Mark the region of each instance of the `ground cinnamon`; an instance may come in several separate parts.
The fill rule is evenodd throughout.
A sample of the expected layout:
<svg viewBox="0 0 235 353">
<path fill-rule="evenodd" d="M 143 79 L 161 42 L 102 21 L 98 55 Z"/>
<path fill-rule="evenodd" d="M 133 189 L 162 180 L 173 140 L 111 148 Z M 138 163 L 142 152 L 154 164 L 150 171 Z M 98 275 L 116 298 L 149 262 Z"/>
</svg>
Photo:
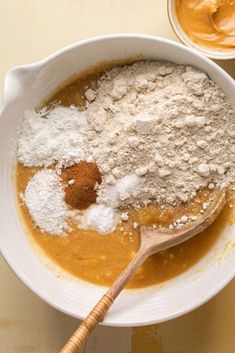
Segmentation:
<svg viewBox="0 0 235 353">
<path fill-rule="evenodd" d="M 96 163 L 81 161 L 77 164 L 74 164 L 73 166 L 62 169 L 62 173 L 61 175 L 65 185 L 65 202 L 72 207 L 81 210 L 85 209 L 91 205 L 91 204 L 96 202 L 96 186 L 101 183 L 101 176 L 98 167 Z"/>
</svg>

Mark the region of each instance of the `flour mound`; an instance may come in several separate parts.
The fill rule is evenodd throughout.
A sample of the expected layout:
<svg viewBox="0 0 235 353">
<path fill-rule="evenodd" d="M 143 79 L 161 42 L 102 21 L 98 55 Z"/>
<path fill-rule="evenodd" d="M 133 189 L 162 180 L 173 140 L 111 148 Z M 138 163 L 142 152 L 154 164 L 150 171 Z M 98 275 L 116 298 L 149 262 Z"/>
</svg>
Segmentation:
<svg viewBox="0 0 235 353">
<path fill-rule="evenodd" d="M 119 198 L 118 206 L 145 204 L 152 202 L 174 204 L 178 202 L 185 202 L 192 198 L 198 190 L 208 186 L 217 188 L 229 186 L 235 179 L 235 118 L 233 110 L 221 89 L 202 72 L 190 66 L 179 65 L 158 61 L 142 61 L 132 65 L 114 68 L 106 72 L 100 80 L 99 87 L 86 97 L 92 96 L 92 101 L 88 101 L 85 113 L 88 123 L 88 130 L 85 137 L 89 154 L 98 165 L 101 171 L 103 181 L 98 190 L 98 203 L 111 204 L 107 199 L 107 189 L 117 184 L 121 178 L 133 173 L 141 179 L 141 186 L 130 194 L 126 193 L 123 198 Z"/>
<path fill-rule="evenodd" d="M 86 120 L 82 113 L 78 111 L 75 107 L 70 107 L 69 109 L 59 106 L 53 109 L 47 110 L 45 108 L 38 112 L 34 111 L 26 111 L 21 127 L 18 140 L 18 161 L 29 167 L 36 166 L 48 166 L 56 162 L 63 164 L 71 164 L 76 163 L 85 158 L 83 148 L 82 127 L 86 124 Z"/>
<path fill-rule="evenodd" d="M 62 234 L 65 230 L 69 230 L 69 227 L 66 221 L 68 214 L 68 210 L 64 200 L 64 192 L 62 188 L 59 176 L 57 175 L 55 171 L 44 169 L 44 170 L 37 172 L 31 179 L 28 183 L 24 194 L 23 199 L 27 207 L 32 218 L 38 227 L 43 231 L 47 232 L 51 234 Z"/>
</svg>

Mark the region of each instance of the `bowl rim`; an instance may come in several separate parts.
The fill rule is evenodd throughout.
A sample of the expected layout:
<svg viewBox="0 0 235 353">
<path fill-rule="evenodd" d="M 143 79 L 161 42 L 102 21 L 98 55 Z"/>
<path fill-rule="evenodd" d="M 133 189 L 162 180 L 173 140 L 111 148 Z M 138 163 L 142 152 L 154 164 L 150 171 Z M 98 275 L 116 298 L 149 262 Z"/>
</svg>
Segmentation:
<svg viewBox="0 0 235 353">
<path fill-rule="evenodd" d="M 43 59 L 30 64 L 15 67 L 9 70 L 6 75 L 13 70 L 18 70 L 25 69 L 29 71 L 47 64 L 63 54 L 81 46 L 97 42 L 112 39 L 110 40 L 129 39 L 140 39 L 156 41 L 165 44 L 167 44 L 174 48 L 181 48 L 182 50 L 190 52 L 212 66 L 228 79 L 235 88 L 234 81 L 229 74 L 226 73 L 220 66 L 209 59 L 193 48 L 189 48 L 177 42 L 168 39 L 162 38 L 156 36 L 136 33 L 121 33 L 119 34 L 112 34 L 96 36 L 76 42 L 60 49 Z M 235 276 L 235 267 L 234 269 L 234 274 L 232 271 L 221 279 L 222 280 L 214 285 L 212 290 L 202 297 L 198 297 L 192 304 L 185 308 L 177 311 L 173 314 L 170 314 L 163 319 L 153 320 L 136 320 L 134 322 L 123 322 L 113 319 L 110 321 L 105 321 L 100 324 L 107 326 L 126 327 L 149 325 L 167 321 L 183 315 L 191 311 L 200 306 L 209 300 L 228 284 Z M 38 292 L 34 285 L 20 269 L 16 267 L 11 257 L 4 248 L 4 243 L 2 242 L 0 236 L 0 251 L 9 266 L 21 281 L 27 285 L 32 291 L 34 293 L 46 302 L 56 309 L 68 315 L 75 317 L 79 319 L 85 318 L 73 313 L 72 310 L 68 310 L 48 298 L 46 294 L 45 295 Z M 6 105 L 3 105 L 0 112 L 0 118 L 1 120 L 1 115 Z M 127 290 L 129 293 L 137 290 Z"/>
<path fill-rule="evenodd" d="M 175 12 L 175 0 L 167 0 L 167 13 L 168 19 L 172 28 L 172 29 L 179 40 L 188 47 L 193 48 L 197 50 L 204 55 L 211 59 L 218 60 L 230 60 L 235 59 L 235 49 L 231 52 L 225 53 L 213 50 L 209 50 L 211 49 L 198 45 L 192 41 L 184 31 L 181 26 L 178 20 L 177 16 Z"/>
</svg>

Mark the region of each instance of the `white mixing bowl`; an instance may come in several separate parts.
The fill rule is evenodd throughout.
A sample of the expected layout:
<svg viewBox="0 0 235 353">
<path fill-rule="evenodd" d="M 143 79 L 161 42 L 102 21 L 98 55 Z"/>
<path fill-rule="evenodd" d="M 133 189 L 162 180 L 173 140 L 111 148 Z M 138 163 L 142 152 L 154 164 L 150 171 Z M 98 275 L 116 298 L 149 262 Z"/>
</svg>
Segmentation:
<svg viewBox="0 0 235 353">
<path fill-rule="evenodd" d="M 56 308 L 70 315 L 83 319 L 105 291 L 105 288 L 93 285 L 64 275 L 58 276 L 59 270 L 52 270 L 47 259 L 36 252 L 25 233 L 24 227 L 18 213 L 16 203 L 16 193 L 13 181 L 16 158 L 16 143 L 17 129 L 26 109 L 36 108 L 58 86 L 69 77 L 82 71 L 104 60 L 125 59 L 137 57 L 168 60 L 176 63 L 193 65 L 206 72 L 223 90 L 235 108 L 235 84 L 230 76 L 214 63 L 194 50 L 177 43 L 155 37 L 143 35 L 128 35 L 121 34 L 98 37 L 80 42 L 61 50 L 42 61 L 29 65 L 14 68 L 6 74 L 4 89 L 4 101 L 1 113 L 0 124 L 0 187 L 1 191 L 0 214 L 0 247 L 3 255 L 10 266 L 23 282 L 43 299 Z M 145 289 L 123 291 L 106 317 L 103 323 L 107 325 L 120 326 L 137 326 L 165 321 L 181 315 L 195 308 L 205 302 L 222 289 L 235 276 L 235 253 L 234 249 L 235 233 L 235 226 L 225 228 L 223 233 L 212 249 L 196 264 L 186 272 L 162 285 L 158 285 Z"/>
</svg>

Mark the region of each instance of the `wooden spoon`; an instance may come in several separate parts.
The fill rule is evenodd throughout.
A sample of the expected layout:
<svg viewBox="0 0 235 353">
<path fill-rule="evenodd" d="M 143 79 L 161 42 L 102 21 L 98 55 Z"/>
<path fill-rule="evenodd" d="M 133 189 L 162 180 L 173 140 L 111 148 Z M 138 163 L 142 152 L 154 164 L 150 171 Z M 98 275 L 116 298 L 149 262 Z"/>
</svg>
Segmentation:
<svg viewBox="0 0 235 353">
<path fill-rule="evenodd" d="M 70 338 L 60 352 L 61 353 L 76 353 L 79 348 L 99 322 L 101 322 L 114 301 L 135 271 L 139 268 L 148 257 L 160 251 L 167 249 L 183 242 L 201 232 L 211 224 L 217 217 L 226 203 L 226 192 L 223 190 L 218 190 L 214 192 L 214 198 L 206 211 L 195 221 L 173 231 L 158 229 L 148 226 L 141 226 L 140 229 L 141 245 L 139 251 L 119 276 L 112 286 L 100 300 Z"/>
</svg>

